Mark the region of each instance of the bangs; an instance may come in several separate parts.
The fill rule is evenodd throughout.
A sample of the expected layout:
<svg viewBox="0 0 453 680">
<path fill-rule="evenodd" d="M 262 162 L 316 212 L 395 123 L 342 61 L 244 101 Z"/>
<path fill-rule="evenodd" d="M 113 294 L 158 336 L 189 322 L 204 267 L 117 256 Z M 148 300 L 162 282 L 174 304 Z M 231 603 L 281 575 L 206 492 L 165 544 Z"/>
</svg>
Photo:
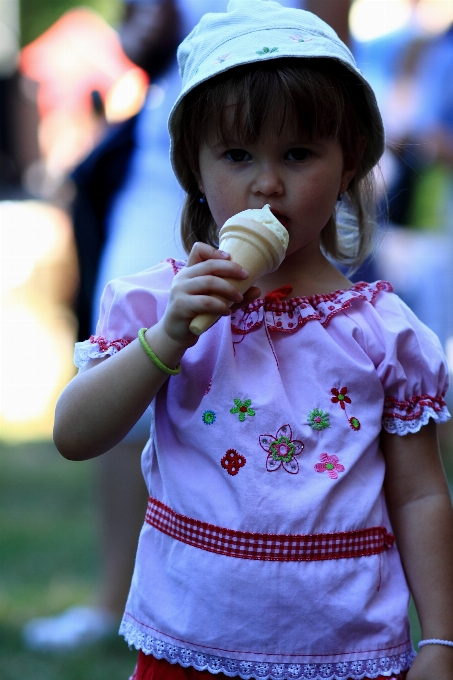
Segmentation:
<svg viewBox="0 0 453 680">
<path fill-rule="evenodd" d="M 308 59 L 280 59 L 237 67 L 201 85 L 187 96 L 184 114 L 188 128 L 191 150 L 198 151 L 202 142 L 227 144 L 232 139 L 245 143 L 256 142 L 264 128 L 278 135 L 288 123 L 294 133 L 309 141 L 317 139 L 339 139 L 345 151 L 350 146 L 349 141 L 361 133 L 354 124 L 357 119 L 351 99 L 351 93 L 358 85 L 358 80 L 340 64 L 330 59 Z M 349 139 L 341 139 L 346 127 Z M 341 79 L 337 77 L 336 72 L 341 71 Z M 346 118 L 348 126 L 343 125 Z"/>
</svg>

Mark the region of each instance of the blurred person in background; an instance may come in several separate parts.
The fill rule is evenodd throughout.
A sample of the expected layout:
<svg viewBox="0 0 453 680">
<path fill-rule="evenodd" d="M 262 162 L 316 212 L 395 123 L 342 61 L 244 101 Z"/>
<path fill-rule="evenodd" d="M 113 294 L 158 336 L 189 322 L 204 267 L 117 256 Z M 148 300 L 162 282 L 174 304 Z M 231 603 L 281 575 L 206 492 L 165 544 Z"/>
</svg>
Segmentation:
<svg viewBox="0 0 453 680">
<path fill-rule="evenodd" d="M 95 331 L 94 321 L 98 316 L 99 301 L 105 286 L 109 281 L 153 266 L 170 255 L 177 259 L 186 257 L 177 232 L 183 193 L 170 167 L 167 117 L 180 89 L 180 81 L 176 59 L 176 46 L 207 11 L 225 11 L 229 0 L 126 0 L 124 18 L 119 30 L 123 48 L 129 59 L 147 72 L 151 82 L 143 108 L 138 115 L 110 129 L 103 140 L 72 174 L 77 190 L 73 208 L 73 218 L 80 270 L 80 287 L 76 307 L 79 324 L 78 339 L 84 339 Z M 73 607 L 59 615 L 30 621 L 24 629 L 24 640 L 30 648 L 45 651 L 57 651 L 76 648 L 96 641 L 113 633 L 122 613 L 130 584 L 138 535 L 143 522 L 147 497 L 140 467 L 140 456 L 149 435 L 150 417 L 146 412 L 127 437 L 106 455 L 97 459 L 98 490 L 101 526 L 102 587 L 97 605 Z M 280 0 L 282 5 L 307 8 L 334 26 L 343 40 L 348 40 L 348 15 L 350 0 Z"/>
<path fill-rule="evenodd" d="M 409 139 L 417 150 L 419 182 L 414 196 L 413 219 L 415 226 L 430 229 L 434 237 L 438 236 L 438 259 L 426 274 L 427 294 L 424 299 L 425 308 L 432 318 L 431 328 L 437 323 L 439 328 L 434 328 L 445 346 L 453 337 L 453 132 L 453 23 L 444 33 L 434 38 L 428 43 L 418 64 L 416 76 L 418 82 L 417 97 L 414 103 Z"/>
<path fill-rule="evenodd" d="M 447 48 L 449 32 L 441 37 L 430 34 L 422 19 L 420 0 L 407 0 L 408 11 L 406 24 L 381 37 L 366 41 L 354 41 L 353 48 L 359 66 L 375 90 L 386 128 L 387 148 L 381 163 L 383 176 L 382 219 L 390 222 L 390 228 L 384 230 L 384 238 L 376 254 L 377 277 L 391 280 L 397 292 L 418 316 L 425 323 L 438 335 L 445 347 L 448 337 L 452 335 L 450 313 L 444 309 L 444 295 L 451 301 L 451 263 L 452 259 L 451 212 L 446 209 L 450 173 L 447 168 L 449 143 L 448 122 L 449 116 L 446 112 L 451 105 L 451 48 Z M 445 150 L 444 158 L 435 148 Z M 443 295 L 439 297 L 439 288 L 443 289 Z M 423 286 L 418 285 L 423 276 Z"/>
</svg>

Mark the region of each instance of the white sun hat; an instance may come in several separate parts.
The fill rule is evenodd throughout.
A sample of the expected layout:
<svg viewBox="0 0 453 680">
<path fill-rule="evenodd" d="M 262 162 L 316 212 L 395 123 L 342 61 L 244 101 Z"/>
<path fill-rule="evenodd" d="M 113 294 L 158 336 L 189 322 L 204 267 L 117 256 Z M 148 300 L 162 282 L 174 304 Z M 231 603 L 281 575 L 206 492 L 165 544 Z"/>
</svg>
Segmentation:
<svg viewBox="0 0 453 680">
<path fill-rule="evenodd" d="M 180 134 L 183 111 L 183 101 L 187 94 L 203 82 L 220 74 L 241 65 L 283 58 L 330 58 L 342 63 L 363 85 L 363 93 L 369 112 L 369 129 L 367 155 L 366 173 L 374 166 L 383 153 L 385 139 L 383 123 L 373 90 L 356 65 L 353 55 L 330 26 L 308 11 L 285 7 L 272 0 L 230 0 L 226 13 L 206 13 L 178 49 L 178 59 L 182 83 L 182 90 L 172 109 L 169 118 L 169 128 L 171 140 L 171 157 L 173 168 L 178 176 L 174 155 L 174 148 Z"/>
</svg>

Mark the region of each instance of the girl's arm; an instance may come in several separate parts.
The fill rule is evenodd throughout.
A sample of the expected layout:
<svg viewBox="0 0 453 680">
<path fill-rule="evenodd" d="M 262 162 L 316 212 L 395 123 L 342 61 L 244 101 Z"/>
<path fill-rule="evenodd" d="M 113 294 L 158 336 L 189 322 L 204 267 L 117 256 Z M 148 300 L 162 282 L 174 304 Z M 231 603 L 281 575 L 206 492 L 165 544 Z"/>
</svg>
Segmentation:
<svg viewBox="0 0 453 680">
<path fill-rule="evenodd" d="M 448 487 L 439 453 L 435 424 L 432 420 L 417 433 L 400 436 L 382 431 L 382 447 L 386 461 L 386 494 L 391 519 L 403 565 L 419 616 L 423 639 L 440 639 L 453 641 L 453 511 Z M 453 680 L 453 646 L 427 645 L 422 647 L 408 675 L 407 680 Z"/>
<path fill-rule="evenodd" d="M 64 390 L 57 403 L 54 430 L 54 441 L 61 454 L 70 460 L 83 460 L 97 456 L 107 451 L 120 442 L 142 415 L 168 377 L 147 356 L 137 339 L 117 353 L 110 357 L 92 362 L 88 368 L 78 374 Z M 163 363 L 170 368 L 176 367 L 187 349 L 199 339 L 189 331 L 189 323 L 198 314 L 207 312 L 219 315 L 230 315 L 230 307 L 213 295 L 221 296 L 235 303 L 245 302 L 254 298 L 257 289 L 251 289 L 244 297 L 224 277 L 244 279 L 249 275 L 240 266 L 232 262 L 229 255 L 199 242 L 193 248 L 186 267 L 175 276 L 170 292 L 169 301 L 163 318 L 145 333 L 146 341 Z"/>
</svg>

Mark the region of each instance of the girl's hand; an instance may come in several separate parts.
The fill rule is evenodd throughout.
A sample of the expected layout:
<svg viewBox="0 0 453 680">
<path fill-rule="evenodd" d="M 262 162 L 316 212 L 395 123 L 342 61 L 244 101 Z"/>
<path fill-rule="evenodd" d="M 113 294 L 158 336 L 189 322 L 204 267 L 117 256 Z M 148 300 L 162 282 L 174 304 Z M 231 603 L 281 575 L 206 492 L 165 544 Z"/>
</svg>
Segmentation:
<svg viewBox="0 0 453 680">
<path fill-rule="evenodd" d="M 426 645 L 421 648 L 411 667 L 406 680 L 451 680 L 453 677 L 453 647 L 438 645 Z"/>
<path fill-rule="evenodd" d="M 175 276 L 170 291 L 169 301 L 164 316 L 159 324 L 168 337 L 183 347 L 189 347 L 194 345 L 199 338 L 188 329 L 192 319 L 199 314 L 208 313 L 220 316 L 229 316 L 232 310 L 226 302 L 219 300 L 217 296 L 221 297 L 237 306 L 247 304 L 260 295 L 260 290 L 253 286 L 244 296 L 225 278 L 243 280 L 248 277 L 248 272 L 236 263 L 232 262 L 229 254 L 202 243 L 196 243 L 193 247 L 188 259 L 187 266 Z"/>
</svg>

